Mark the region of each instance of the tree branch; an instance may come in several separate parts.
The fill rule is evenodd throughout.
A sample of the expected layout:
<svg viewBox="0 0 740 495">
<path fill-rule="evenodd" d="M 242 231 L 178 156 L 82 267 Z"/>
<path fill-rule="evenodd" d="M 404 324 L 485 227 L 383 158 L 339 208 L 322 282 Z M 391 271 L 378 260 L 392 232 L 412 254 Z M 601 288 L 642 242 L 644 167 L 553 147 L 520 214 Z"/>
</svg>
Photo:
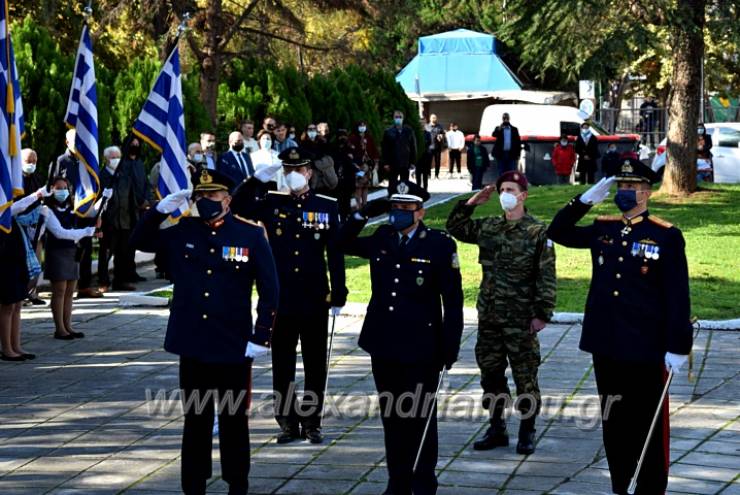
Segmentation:
<svg viewBox="0 0 740 495">
<path fill-rule="evenodd" d="M 282 41 L 311 50 L 324 51 L 329 51 L 340 47 L 341 45 L 338 44 L 329 46 L 320 46 L 312 45 L 282 36 L 274 33 L 268 32 L 253 28 L 247 27 L 240 27 L 239 30 L 245 33 L 251 34 L 255 34 Z"/>
<path fill-rule="evenodd" d="M 242 23 L 244 22 L 254 9 L 260 0 L 251 0 L 249 4 L 245 7 L 241 14 L 234 22 L 224 36 L 219 44 L 219 48 L 223 49 L 227 46 L 235 34 L 240 28 Z"/>
</svg>

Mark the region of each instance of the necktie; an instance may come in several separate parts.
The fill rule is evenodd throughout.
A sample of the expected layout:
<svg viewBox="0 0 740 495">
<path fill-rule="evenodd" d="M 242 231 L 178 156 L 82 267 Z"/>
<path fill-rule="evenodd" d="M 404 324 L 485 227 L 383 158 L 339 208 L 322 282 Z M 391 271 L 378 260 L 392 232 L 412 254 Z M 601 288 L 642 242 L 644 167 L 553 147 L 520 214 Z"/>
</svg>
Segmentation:
<svg viewBox="0 0 740 495">
<path fill-rule="evenodd" d="M 404 250 L 406 247 L 409 241 L 409 237 L 407 235 L 403 235 L 400 241 L 399 246 L 400 250 Z"/>
<path fill-rule="evenodd" d="M 237 156 L 237 160 L 244 175 L 247 178 L 248 174 L 246 167 L 244 158 L 241 152 L 237 152 L 236 155 Z"/>
</svg>

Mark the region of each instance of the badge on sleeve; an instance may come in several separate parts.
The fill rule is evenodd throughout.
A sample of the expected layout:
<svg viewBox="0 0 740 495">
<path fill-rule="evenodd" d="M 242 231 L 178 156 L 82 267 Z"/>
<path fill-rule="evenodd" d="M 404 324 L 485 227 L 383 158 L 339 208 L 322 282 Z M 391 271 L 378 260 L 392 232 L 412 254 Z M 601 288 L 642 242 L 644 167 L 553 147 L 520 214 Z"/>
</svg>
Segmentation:
<svg viewBox="0 0 740 495">
<path fill-rule="evenodd" d="M 451 265 L 453 269 L 459 269 L 460 267 L 460 265 L 458 253 L 453 253 L 452 256 L 452 260 Z"/>
</svg>

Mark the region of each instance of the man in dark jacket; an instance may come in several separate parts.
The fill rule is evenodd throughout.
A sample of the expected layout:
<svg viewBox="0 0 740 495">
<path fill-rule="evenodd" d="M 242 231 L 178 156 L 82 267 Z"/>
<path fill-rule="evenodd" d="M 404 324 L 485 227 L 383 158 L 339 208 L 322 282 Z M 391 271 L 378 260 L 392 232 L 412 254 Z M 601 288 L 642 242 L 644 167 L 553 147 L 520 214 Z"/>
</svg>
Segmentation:
<svg viewBox="0 0 740 495">
<path fill-rule="evenodd" d="M 386 130 L 383 136 L 382 143 L 382 163 L 384 171 L 388 174 L 389 184 L 388 190 L 394 190 L 399 181 L 408 181 L 410 172 L 415 162 L 417 154 L 416 139 L 413 131 L 410 127 L 403 124 L 404 116 L 400 110 L 396 110 L 393 114 L 394 125 Z"/>
<path fill-rule="evenodd" d="M 575 150 L 578 156 L 577 172 L 580 184 L 593 184 L 595 180 L 595 175 L 597 168 L 597 159 L 601 156 L 599 151 L 597 138 L 592 133 L 588 122 L 581 123 L 581 131 L 576 141 Z"/>
<path fill-rule="evenodd" d="M 481 143 L 480 136 L 476 134 L 471 145 L 468 146 L 467 153 L 467 163 L 468 169 L 471 175 L 472 190 L 478 190 L 483 188 L 483 176 L 490 165 L 490 161 L 488 151 Z"/>
<path fill-rule="evenodd" d="M 445 129 L 438 121 L 437 115 L 431 114 L 429 118 L 429 122 L 425 127 L 425 131 L 429 132 L 431 141 L 429 149 L 434 165 L 435 178 L 438 179 L 441 165 L 441 154 L 446 144 Z"/>
<path fill-rule="evenodd" d="M 518 128 L 510 125 L 510 117 L 508 113 L 503 113 L 502 118 L 502 124 L 494 129 L 492 136 L 496 139 L 493 148 L 493 155 L 497 163 L 499 176 L 508 171 L 512 171 L 517 169 L 517 165 L 521 152 L 521 140 Z"/>
</svg>

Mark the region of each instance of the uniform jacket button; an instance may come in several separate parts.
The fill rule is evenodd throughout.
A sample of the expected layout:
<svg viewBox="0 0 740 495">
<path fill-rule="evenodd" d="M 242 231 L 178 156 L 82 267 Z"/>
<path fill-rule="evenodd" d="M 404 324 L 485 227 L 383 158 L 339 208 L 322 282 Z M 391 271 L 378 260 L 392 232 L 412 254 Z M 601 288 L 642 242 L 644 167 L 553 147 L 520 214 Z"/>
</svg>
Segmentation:
<svg viewBox="0 0 740 495">
<path fill-rule="evenodd" d="M 623 260 L 623 257 L 620 256 L 618 259 L 619 262 L 623 262 L 624 258 Z"/>
<path fill-rule="evenodd" d="M 616 276 L 617 279 L 621 279 L 621 274 L 619 273 L 617 273 Z"/>
<path fill-rule="evenodd" d="M 204 297 L 208 298 L 210 296 L 209 292 L 204 292 Z"/>
<path fill-rule="evenodd" d="M 627 241 L 622 241 L 622 246 L 627 246 L 628 242 L 627 244 Z"/>
<path fill-rule="evenodd" d="M 300 271 L 299 267 L 295 267 L 294 270 L 294 272 L 298 272 Z"/>
<path fill-rule="evenodd" d="M 202 320 L 203 318 L 204 320 L 208 318 L 208 315 L 207 314 L 203 314 L 202 316 Z"/>
<path fill-rule="evenodd" d="M 393 306 L 389 306 L 389 311 L 394 311 L 394 307 Z"/>
<path fill-rule="evenodd" d="M 216 235 L 216 231 L 211 231 L 211 234 L 215 236 Z"/>
<path fill-rule="evenodd" d="M 613 294 L 615 297 L 619 296 L 619 291 L 616 291 L 616 289 L 613 293 Z"/>
<path fill-rule="evenodd" d="M 396 264 L 396 268 L 399 269 L 401 265 L 400 264 Z"/>
<path fill-rule="evenodd" d="M 395 283 L 399 283 L 399 279 L 397 278 L 395 278 L 394 281 Z"/>
<path fill-rule="evenodd" d="M 210 248 L 210 253 L 215 253 L 215 249 L 214 248 Z"/>
<path fill-rule="evenodd" d="M 211 275 L 213 273 L 211 269 L 208 269 L 207 272 L 208 275 Z"/>
</svg>

